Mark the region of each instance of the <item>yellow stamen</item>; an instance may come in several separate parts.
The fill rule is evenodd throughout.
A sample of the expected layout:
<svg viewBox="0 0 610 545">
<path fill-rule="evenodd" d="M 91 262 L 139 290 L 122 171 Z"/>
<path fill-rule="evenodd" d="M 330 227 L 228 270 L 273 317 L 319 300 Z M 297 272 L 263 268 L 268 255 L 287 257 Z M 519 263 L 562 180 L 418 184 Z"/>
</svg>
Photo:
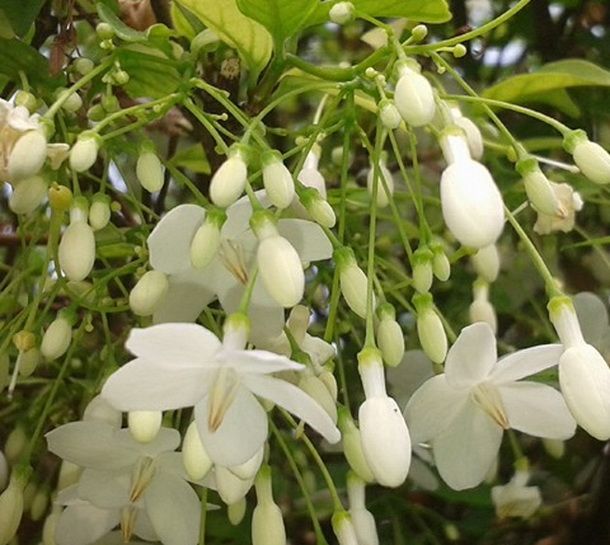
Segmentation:
<svg viewBox="0 0 610 545">
<path fill-rule="evenodd" d="M 481 383 L 473 390 L 472 395 L 473 400 L 501 427 L 504 429 L 508 429 L 510 427 L 501 396 L 498 391 L 493 385 L 485 383 Z"/>
<path fill-rule="evenodd" d="M 238 374 L 232 369 L 223 367 L 218 370 L 209 398 L 208 415 L 208 427 L 211 432 L 215 432 L 219 428 L 223 421 L 224 417 L 234 400 L 239 387 Z"/>
</svg>

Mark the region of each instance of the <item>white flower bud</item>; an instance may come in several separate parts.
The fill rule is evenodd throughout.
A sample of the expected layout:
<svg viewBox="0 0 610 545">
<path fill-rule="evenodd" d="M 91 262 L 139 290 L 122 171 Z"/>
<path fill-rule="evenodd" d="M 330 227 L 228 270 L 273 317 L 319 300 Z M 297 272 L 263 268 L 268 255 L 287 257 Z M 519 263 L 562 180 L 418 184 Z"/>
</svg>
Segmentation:
<svg viewBox="0 0 610 545">
<path fill-rule="evenodd" d="M 42 537 L 42 541 L 43 545 L 57 545 L 55 539 L 55 535 L 58 521 L 61 515 L 61 511 L 58 510 L 51 513 L 46 519 L 43 526 Z"/>
<path fill-rule="evenodd" d="M 369 483 L 374 482 L 375 478 L 367 462 L 363 451 L 360 431 L 354 422 L 347 408 L 341 406 L 338 411 L 338 426 L 341 432 L 343 449 L 347 461 L 350 467 L 360 478 Z"/>
<path fill-rule="evenodd" d="M 381 351 L 385 364 L 392 367 L 399 365 L 404 355 L 405 349 L 404 336 L 401 327 L 395 319 L 394 310 L 390 305 L 388 309 L 384 304 L 384 308 L 380 312 L 380 320 L 377 327 L 376 336 L 377 343 Z"/>
<path fill-rule="evenodd" d="M 538 162 L 533 157 L 519 161 L 517 164 L 517 169 L 522 176 L 528 200 L 537 211 L 548 215 L 564 217 L 566 212 L 558 198 L 549 180 L 538 166 Z"/>
<path fill-rule="evenodd" d="M 556 459 L 559 459 L 563 457 L 565 453 L 565 440 L 556 439 L 542 438 L 542 443 L 545 450 L 550 456 Z"/>
<path fill-rule="evenodd" d="M 320 405 L 328 414 L 335 424 L 337 423 L 337 412 L 336 401 L 327 387 L 321 379 L 313 375 L 309 375 L 305 374 L 299 381 L 298 386 Z"/>
<path fill-rule="evenodd" d="M 463 130 L 465 134 L 469 150 L 472 158 L 478 161 L 483 157 L 484 151 L 484 145 L 481 132 L 476 124 L 470 119 L 464 116 L 461 116 L 454 120 L 455 124 Z"/>
<path fill-rule="evenodd" d="M 162 421 L 162 411 L 147 411 L 141 410 L 139 411 L 132 411 L 128 412 L 128 427 L 131 435 L 138 443 L 149 443 L 155 439 L 161 427 Z"/>
<path fill-rule="evenodd" d="M 392 175 L 383 162 L 380 162 L 378 173 L 376 203 L 378 208 L 383 208 L 387 206 L 394 192 L 394 180 Z M 367 188 L 369 195 L 373 195 L 373 188 L 375 169 L 372 164 L 367 176 Z M 385 180 L 385 187 L 383 180 Z"/>
<path fill-rule="evenodd" d="M 63 99 L 64 101 L 61 106 L 63 110 L 69 113 L 74 113 L 78 111 L 83 105 L 83 101 L 81 97 L 78 93 L 74 92 L 69 92 L 66 88 L 58 93 L 58 99 Z M 66 97 L 64 100 L 64 96 Z"/>
<path fill-rule="evenodd" d="M 307 187 L 316 189 L 322 198 L 326 199 L 327 194 L 326 189 L 326 183 L 323 176 L 318 169 L 318 165 L 320 153 L 319 145 L 315 144 L 306 157 L 302 170 L 297 174 L 297 180 Z"/>
<path fill-rule="evenodd" d="M 584 131 L 578 130 L 570 134 L 564 141 L 564 147 L 571 153 L 576 164 L 583 174 L 591 181 L 598 184 L 606 184 L 610 183 L 610 154 L 603 147 L 596 143 L 590 141 Z"/>
<path fill-rule="evenodd" d="M 345 24 L 349 22 L 353 19 L 355 10 L 354 6 L 351 2 L 347 1 L 340 1 L 333 5 L 329 11 L 329 20 L 337 24 L 341 25 Z"/>
<path fill-rule="evenodd" d="M 47 141 L 45 136 L 41 130 L 29 130 L 22 135 L 17 141 L 13 147 L 8 158 L 8 162 L 7 169 L 9 178 L 12 183 L 34 176 L 40 171 L 46 159 L 47 153 Z"/>
<path fill-rule="evenodd" d="M 489 283 L 494 282 L 498 276 L 500 268 L 500 258 L 496 244 L 492 244 L 481 248 L 470 258 L 477 274 Z"/>
<path fill-rule="evenodd" d="M 365 500 L 365 484 L 355 473 L 349 472 L 347 480 L 347 487 L 349 503 L 349 514 L 351 515 L 352 521 L 359 545 L 378 545 L 379 541 L 374 516 L 366 509 Z"/>
<path fill-rule="evenodd" d="M 480 248 L 490 245 L 498 239 L 504 227 L 504 206 L 502 197 L 489 171 L 482 164 L 472 160 L 458 160 L 447 167 L 444 171 L 441 178 L 441 198 L 442 212 L 446 225 L 459 242 L 465 246 Z"/>
<path fill-rule="evenodd" d="M 17 363 L 17 368 L 19 369 L 19 373 L 22 377 L 26 378 L 32 375 L 36 369 L 41 360 L 41 353 L 38 348 L 34 347 L 26 351 L 19 353 Z"/>
<path fill-rule="evenodd" d="M 398 110 L 392 101 L 386 99 L 379 102 L 379 115 L 382 123 L 385 128 L 389 130 L 393 130 L 399 127 L 402 119 L 400 114 Z"/>
<path fill-rule="evenodd" d="M 257 505 L 253 512 L 251 528 L 252 545 L 286 545 L 286 536 L 284 523 L 281 510 L 278 505 L 274 502 L 272 493 L 271 472 L 269 466 L 263 466 L 256 477 L 255 485 L 257 498 Z"/>
<path fill-rule="evenodd" d="M 76 214 L 75 219 L 71 220 L 70 224 L 65 230 L 60 241 L 58 251 L 59 263 L 64 274 L 69 280 L 76 281 L 80 281 L 85 279 L 93 268 L 95 257 L 95 239 L 93 231 L 86 221 Z"/>
<path fill-rule="evenodd" d="M 303 190 L 299 198 L 301 202 L 306 209 L 312 219 L 319 224 L 325 227 L 330 228 L 334 227 L 336 220 L 336 216 L 332 207 L 320 194 L 315 188 L 308 188 Z"/>
<path fill-rule="evenodd" d="M 212 462 L 201 441 L 195 422 L 191 422 L 185 434 L 182 447 L 182 452 L 183 464 L 188 475 L 192 480 L 197 481 L 203 478 L 208 473 L 212 466 Z"/>
<path fill-rule="evenodd" d="M 495 310 L 492 304 L 488 300 L 480 299 L 475 299 L 471 304 L 469 308 L 470 323 L 481 322 L 485 322 L 491 327 L 494 333 L 497 333 L 497 319 Z"/>
<path fill-rule="evenodd" d="M 217 214 L 212 211 L 208 212 L 204 221 L 195 233 L 191 245 L 190 250 L 191 264 L 197 269 L 202 269 L 211 263 L 217 253 L 221 240 L 221 228 L 226 218 L 225 214 Z"/>
<path fill-rule="evenodd" d="M 215 467 L 215 475 L 218 494 L 222 500 L 227 506 L 235 503 L 244 498 L 251 487 L 253 483 L 253 479 L 244 480 L 239 478 L 227 468 L 217 465 Z"/>
<path fill-rule="evenodd" d="M 441 244 L 437 244 L 432 247 L 433 256 L 432 259 L 432 269 L 433 273 L 439 280 L 443 282 L 449 279 L 451 272 L 451 266 L 448 258 Z"/>
<path fill-rule="evenodd" d="M 243 519 L 245 515 L 247 504 L 245 497 L 239 500 L 235 503 L 227 506 L 227 517 L 230 523 L 235 526 L 239 525 Z"/>
<path fill-rule="evenodd" d="M 422 294 L 428 292 L 432 286 L 433 278 L 432 260 L 433 256 L 432 251 L 424 245 L 414 252 L 412 261 L 413 265 L 413 270 L 412 274 L 413 280 L 413 287 L 417 292 Z"/>
<path fill-rule="evenodd" d="M 399 68 L 399 78 L 395 88 L 394 101 L 395 105 L 405 122 L 413 127 L 419 127 L 427 124 L 431 122 L 435 114 L 436 108 L 435 100 L 432 88 L 428 80 L 417 71 L 410 66 L 404 65 Z"/>
<path fill-rule="evenodd" d="M 36 492 L 33 498 L 32 503 L 30 507 L 30 518 L 34 521 L 39 521 L 44 515 L 47 509 L 49 502 L 49 494 L 46 487 L 40 487 Z"/>
<path fill-rule="evenodd" d="M 332 516 L 331 521 L 333 531 L 337 539 L 338 545 L 359 545 L 359 544 L 355 529 L 352 523 L 351 516 L 345 511 L 337 512 Z"/>
<path fill-rule="evenodd" d="M 225 208 L 234 203 L 242 194 L 245 188 L 247 180 L 247 166 L 242 153 L 236 148 L 218 169 L 211 179 L 209 191 L 211 200 L 215 205 Z"/>
<path fill-rule="evenodd" d="M 335 261 L 339 270 L 341 292 L 351 310 L 361 318 L 365 318 L 367 313 L 367 276 L 357 264 L 354 256 L 350 249 L 340 249 L 335 251 L 334 256 Z"/>
<path fill-rule="evenodd" d="M 42 176 L 32 176 L 32 177 L 24 179 L 14 184 L 14 188 L 9 200 L 9 207 L 15 214 L 28 214 L 32 212 L 43 202 L 47 195 L 48 187 L 47 182 Z"/>
<path fill-rule="evenodd" d="M 79 173 L 87 170 L 94 164 L 97 159 L 100 144 L 99 137 L 97 134 L 89 132 L 85 132 L 80 135 L 70 151 L 69 160 L 70 168 L 74 171 Z"/>
<path fill-rule="evenodd" d="M 91 206 L 89 210 L 89 223 L 93 230 L 96 231 L 103 229 L 109 223 L 111 215 L 110 202 L 110 198 L 104 194 L 97 194 L 93 196 Z"/>
<path fill-rule="evenodd" d="M 68 315 L 60 313 L 56 319 L 49 325 L 43 336 L 40 348 L 41 353 L 45 359 L 50 361 L 58 358 L 64 355 L 70 345 L 72 338 L 72 325 Z"/>
<path fill-rule="evenodd" d="M 24 494 L 23 492 L 26 482 L 13 474 L 8 487 L 0 496 L 0 545 L 8 545 L 15 536 L 20 524 L 24 509 Z"/>
<path fill-rule="evenodd" d="M 421 346 L 426 355 L 435 363 L 442 363 L 445 359 L 447 352 L 447 339 L 445 331 L 439 316 L 433 306 L 431 296 L 420 296 L 413 299 L 417 309 L 417 331 Z"/>
<path fill-rule="evenodd" d="M 160 191 L 163 185 L 164 181 L 165 168 L 156 154 L 151 151 L 142 151 L 138 157 L 136 165 L 136 175 L 139 182 L 142 187 L 151 193 Z"/>
<path fill-rule="evenodd" d="M 6 459 L 12 467 L 17 462 L 24 452 L 27 445 L 28 441 L 24 428 L 18 425 L 9 433 L 4 446 L 4 452 Z"/>
<path fill-rule="evenodd" d="M 267 196 L 272 205 L 280 209 L 287 208 L 293 201 L 295 194 L 295 188 L 292 176 L 288 168 L 283 164 L 280 153 L 271 151 L 263 155 L 262 160 L 263 167 L 262 171 L 263 181 Z"/>
<path fill-rule="evenodd" d="M 131 309 L 136 315 L 143 316 L 148 316 L 152 315 L 165 296 L 169 288 L 169 283 L 166 275 L 159 271 L 152 270 L 145 273 L 138 281 L 129 294 L 129 305 Z"/>
</svg>

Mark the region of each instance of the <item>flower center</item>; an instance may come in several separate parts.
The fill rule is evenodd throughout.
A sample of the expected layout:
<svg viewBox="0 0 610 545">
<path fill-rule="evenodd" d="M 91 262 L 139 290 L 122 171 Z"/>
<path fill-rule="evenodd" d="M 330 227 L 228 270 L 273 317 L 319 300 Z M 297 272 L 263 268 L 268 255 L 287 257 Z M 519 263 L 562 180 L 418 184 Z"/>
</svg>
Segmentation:
<svg viewBox="0 0 610 545">
<path fill-rule="evenodd" d="M 137 515 L 137 511 L 135 507 L 130 505 L 123 508 L 121 512 L 120 526 L 121 530 L 121 535 L 124 543 L 129 543 L 133 534 L 135 527 Z"/>
<path fill-rule="evenodd" d="M 472 392 L 472 398 L 498 425 L 504 429 L 508 429 L 510 427 L 501 396 L 498 391 L 493 385 L 486 383 L 480 383 Z"/>
<path fill-rule="evenodd" d="M 132 485 L 129 498 L 129 502 L 135 502 L 139 500 L 148 485 L 154 476 L 155 469 L 154 460 L 149 457 L 143 457 L 138 462 L 132 475 Z"/>
<path fill-rule="evenodd" d="M 209 397 L 208 404 L 208 427 L 211 432 L 217 431 L 235 398 L 240 384 L 238 375 L 233 369 L 226 367 L 221 367 L 217 373 Z"/>
<path fill-rule="evenodd" d="M 248 280 L 248 274 L 243 249 L 240 243 L 233 240 L 223 239 L 220 244 L 219 252 L 219 256 L 225 268 L 240 282 L 245 285 Z"/>
</svg>

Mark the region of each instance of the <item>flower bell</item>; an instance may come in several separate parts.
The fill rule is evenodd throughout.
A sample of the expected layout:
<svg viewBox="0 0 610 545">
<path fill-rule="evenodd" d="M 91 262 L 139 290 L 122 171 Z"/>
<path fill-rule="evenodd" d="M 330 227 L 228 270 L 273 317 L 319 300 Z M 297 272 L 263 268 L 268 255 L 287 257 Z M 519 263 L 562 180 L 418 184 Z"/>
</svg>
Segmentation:
<svg viewBox="0 0 610 545">
<path fill-rule="evenodd" d="M 169 288 L 169 283 L 166 275 L 159 271 L 152 270 L 145 273 L 138 281 L 129 294 L 129 306 L 134 313 L 139 316 L 148 316 L 152 315 L 161 303 Z"/>
<path fill-rule="evenodd" d="M 384 99 L 380 101 L 378 106 L 380 119 L 384 127 L 389 130 L 393 130 L 399 127 L 402 120 L 401 116 L 393 101 L 388 99 Z"/>
<path fill-rule="evenodd" d="M 96 231 L 100 230 L 107 226 L 110 220 L 111 215 L 111 211 L 110 207 L 111 201 L 109 196 L 103 193 L 97 193 L 92 198 L 92 203 L 89 212 L 89 223 L 93 230 Z"/>
<path fill-rule="evenodd" d="M 234 203 L 242 194 L 245 188 L 247 181 L 247 165 L 245 159 L 245 152 L 238 146 L 233 146 L 229 152 L 228 157 L 218 169 L 211 179 L 209 191 L 212 202 L 217 206 L 225 208 Z"/>
<path fill-rule="evenodd" d="M 261 161 L 263 166 L 262 170 L 263 182 L 267 196 L 272 205 L 280 209 L 287 208 L 293 201 L 295 194 L 295 187 L 292 175 L 288 169 L 283 163 L 280 152 L 269 150 L 263 154 Z"/>
<path fill-rule="evenodd" d="M 431 122 L 435 114 L 436 108 L 434 94 L 431 86 L 428 80 L 420 74 L 421 68 L 415 61 L 405 63 L 401 63 L 398 67 L 398 79 L 395 90 L 394 97 L 394 103 L 400 114 L 407 124 L 413 127 L 418 127 L 423 126 Z"/>
<path fill-rule="evenodd" d="M 271 469 L 268 465 L 264 465 L 259 471 L 255 481 L 255 485 L 257 500 L 257 504 L 253 512 L 251 529 L 252 545 L 286 545 L 286 535 L 284 523 L 281 510 L 275 502 L 273 498 L 271 476 Z"/>
<path fill-rule="evenodd" d="M 24 133 L 16 142 L 9 155 L 7 168 L 9 178 L 13 183 L 35 175 L 40 171 L 46 159 L 47 153 L 47 140 L 42 130 L 31 130 Z"/>
<path fill-rule="evenodd" d="M 92 228 L 87 224 L 87 203 L 85 197 L 76 197 L 70 210 L 70 223 L 62 235 L 58 250 L 59 263 L 64 274 L 70 281 L 80 281 L 86 279 L 93 267 L 95 259 L 95 240 Z"/>
<path fill-rule="evenodd" d="M 413 288 L 419 293 L 427 293 L 431 288 L 433 280 L 433 269 L 432 265 L 433 255 L 432 251 L 426 246 L 422 244 L 413 254 L 412 262 L 413 270 Z"/>
<path fill-rule="evenodd" d="M 585 132 L 581 130 L 571 131 L 565 138 L 563 145 L 567 152 L 571 153 L 576 164 L 583 174 L 590 180 L 598 184 L 606 184 L 610 183 L 610 154 L 600 145 L 589 140 Z"/>
<path fill-rule="evenodd" d="M 516 168 L 523 178 L 524 185 L 528 199 L 534 208 L 541 213 L 553 216 L 564 217 L 566 212 L 553 189 L 551 183 L 539 167 L 537 161 L 533 157 L 529 157 L 518 161 Z"/>
<path fill-rule="evenodd" d="M 164 183 L 165 169 L 159 158 L 152 148 L 145 146 L 141 151 L 138 157 L 136 165 L 136 176 L 141 186 L 151 193 L 160 191 Z"/>
<path fill-rule="evenodd" d="M 19 474 L 14 470 L 11 476 L 8 487 L 0 495 L 0 545 L 7 545 L 12 541 L 15 536 L 20 524 L 24 509 L 24 489 L 27 483 L 27 478 L 23 475 Z"/>
<path fill-rule="evenodd" d="M 434 362 L 439 364 L 444 361 L 447 353 L 447 337 L 442 323 L 438 314 L 434 308 L 433 302 L 431 293 L 414 295 L 413 301 L 417 310 L 417 330 L 421 346 L 426 355 Z"/>
<path fill-rule="evenodd" d="M 99 149 L 101 141 L 97 133 L 90 131 L 85 131 L 79 135 L 76 142 L 70 151 L 69 160 L 70 168 L 74 171 L 78 173 L 86 171 L 94 164 L 97 159 Z"/>
<path fill-rule="evenodd" d="M 303 188 L 299 195 L 299 199 L 312 219 L 322 226 L 330 229 L 336 225 L 336 215 L 332 207 L 321 195 L 318 190 L 311 188 Z"/>
</svg>

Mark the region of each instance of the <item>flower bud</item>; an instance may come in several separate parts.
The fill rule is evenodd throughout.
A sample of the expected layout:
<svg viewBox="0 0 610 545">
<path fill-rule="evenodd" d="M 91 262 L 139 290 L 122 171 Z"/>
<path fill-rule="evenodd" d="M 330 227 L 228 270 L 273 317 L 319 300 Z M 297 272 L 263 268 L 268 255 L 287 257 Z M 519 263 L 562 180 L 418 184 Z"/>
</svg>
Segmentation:
<svg viewBox="0 0 610 545">
<path fill-rule="evenodd" d="M 257 505 L 253 512 L 251 529 L 252 541 L 252 545 L 286 545 L 286 536 L 284 523 L 281 510 L 274 501 L 272 493 L 271 470 L 269 466 L 265 465 L 260 470 L 255 480 L 255 484 L 257 499 Z"/>
<path fill-rule="evenodd" d="M 366 509 L 365 500 L 365 482 L 352 472 L 349 472 L 347 479 L 347 488 L 349 503 L 349 513 L 351 516 L 355 532 L 357 536 L 359 545 L 378 545 L 379 541 L 374 516 Z"/>
<path fill-rule="evenodd" d="M 58 521 L 61 515 L 61 510 L 57 510 L 52 512 L 45 520 L 43 527 L 42 534 L 42 541 L 43 545 L 57 545 L 55 537 L 57 526 Z"/>
<path fill-rule="evenodd" d="M 481 248 L 470 258 L 477 274 L 489 283 L 494 282 L 498 276 L 500 268 L 500 258 L 496 244 L 492 244 Z"/>
<path fill-rule="evenodd" d="M 20 524 L 24 508 L 24 495 L 23 491 L 28 480 L 21 478 L 13 472 L 9 485 L 6 489 L 0 496 L 0 545 L 8 545 L 15 536 Z"/>
<path fill-rule="evenodd" d="M 556 439 L 542 438 L 542 443 L 545 451 L 552 457 L 556 459 L 559 459 L 563 457 L 565 453 L 565 440 Z"/>
<path fill-rule="evenodd" d="M 341 432 L 343 448 L 346 459 L 350 467 L 360 478 L 369 483 L 374 482 L 375 478 L 367 462 L 363 451 L 360 431 L 353 420 L 348 409 L 344 407 L 340 407 L 338 411 L 338 426 Z"/>
<path fill-rule="evenodd" d="M 319 147 L 316 143 L 307 155 L 302 169 L 297 176 L 297 180 L 301 182 L 304 186 L 315 189 L 317 190 L 322 198 L 326 199 L 327 194 L 326 189 L 326 183 L 323 176 L 318 169 L 318 165 L 320 153 Z"/>
<path fill-rule="evenodd" d="M 110 197 L 102 193 L 97 193 L 92 198 L 92 203 L 89 212 L 89 223 L 93 230 L 96 231 L 103 229 L 109 223 L 111 215 L 110 203 L 111 203 Z"/>
<path fill-rule="evenodd" d="M 60 241 L 58 251 L 59 263 L 63 272 L 68 279 L 74 281 L 80 281 L 85 279 L 93 268 L 95 257 L 95 240 L 93 231 L 89 225 L 85 222 L 86 214 L 86 201 L 79 200 L 75 201 L 70 211 L 71 217 L 70 225 L 65 230 Z"/>
<path fill-rule="evenodd" d="M 432 244 L 431 249 L 433 254 L 432 261 L 432 269 L 433 273 L 439 280 L 443 282 L 449 279 L 451 271 L 451 265 L 442 245 L 443 244 Z"/>
<path fill-rule="evenodd" d="M 399 365 L 403 358 L 405 349 L 404 336 L 399 324 L 395 319 L 395 312 L 393 307 L 386 302 L 379 311 L 380 317 L 379 323 L 377 327 L 376 337 L 377 343 L 381 351 L 383 358 L 385 364 L 392 367 Z"/>
<path fill-rule="evenodd" d="M 376 203 L 378 208 L 382 208 L 387 207 L 392 196 L 394 191 L 394 183 L 393 176 L 382 161 L 378 166 L 378 175 L 377 186 Z M 375 169 L 372 164 L 367 176 L 367 187 L 369 195 L 372 196 L 374 185 Z"/>
<path fill-rule="evenodd" d="M 100 143 L 99 137 L 96 133 L 90 132 L 83 132 L 78 137 L 70 152 L 69 160 L 70 168 L 74 171 L 78 173 L 86 171 L 94 164 L 97 159 Z"/>
<path fill-rule="evenodd" d="M 292 203 L 295 193 L 295 187 L 292 175 L 281 159 L 281 155 L 275 151 L 269 151 L 264 153 L 261 160 L 263 167 L 262 171 L 263 181 L 267 196 L 272 205 L 280 209 L 286 208 Z"/>
<path fill-rule="evenodd" d="M 313 220 L 324 227 L 330 228 L 334 227 L 336 220 L 336 216 L 332 207 L 320 194 L 315 188 L 305 188 L 300 194 L 299 199 Z"/>
<path fill-rule="evenodd" d="M 31 93 L 23 90 L 19 90 L 15 95 L 15 106 L 22 106 L 26 108 L 30 113 L 35 111 L 38 105 L 38 101 L 35 96 Z"/>
<path fill-rule="evenodd" d="M 227 517 L 231 525 L 236 526 L 240 524 L 244 517 L 246 512 L 247 504 L 245 497 L 239 500 L 235 503 L 227 506 Z"/>
<path fill-rule="evenodd" d="M 73 67 L 79 74 L 84 76 L 90 72 L 95 66 L 94 62 L 90 59 L 85 57 L 78 57 L 73 63 Z"/>
<path fill-rule="evenodd" d="M 71 190 L 68 187 L 60 185 L 54 183 L 48 190 L 48 198 L 52 209 L 57 212 L 63 212 L 69 209 L 72 203 L 73 197 Z"/>
<path fill-rule="evenodd" d="M 6 487 L 8 483 L 9 476 L 9 472 L 8 463 L 4 454 L 0 449 L 0 492 L 2 492 Z"/>
<path fill-rule="evenodd" d="M 481 132 L 477 125 L 469 118 L 464 116 L 459 116 L 454 120 L 455 124 L 463 130 L 466 136 L 469 151 L 473 159 L 478 161 L 483 157 L 484 151 L 484 145 Z"/>
<path fill-rule="evenodd" d="M 364 319 L 367 313 L 367 287 L 368 281 L 365 273 L 358 267 L 352 250 L 348 248 L 340 248 L 334 252 L 334 259 L 339 270 L 340 280 L 340 288 L 345 301 L 353 312 Z"/>
<path fill-rule="evenodd" d="M 17 141 L 13 147 L 9 155 L 7 169 L 9 178 L 12 183 L 34 176 L 40 171 L 47 157 L 47 140 L 44 134 L 41 130 L 29 130 L 22 135 Z"/>
<path fill-rule="evenodd" d="M 33 498 L 32 503 L 30 507 L 30 518 L 34 521 L 40 521 L 46 512 L 49 502 L 49 494 L 47 489 L 43 486 L 37 490 Z"/>
<path fill-rule="evenodd" d="M 145 273 L 138 281 L 129 294 L 129 306 L 134 313 L 139 316 L 149 316 L 153 314 L 165 296 L 169 288 L 169 283 L 166 275 L 159 271 L 152 270 Z"/>
<path fill-rule="evenodd" d="M 400 123 L 402 119 L 400 114 L 398 110 L 392 101 L 387 99 L 383 99 L 379 104 L 379 115 L 382 123 L 385 128 L 389 130 L 393 130 L 399 127 Z"/>
<path fill-rule="evenodd" d="M 132 411 L 128 412 L 128 427 L 131 435 L 138 443 L 149 443 L 155 439 L 161 427 L 162 421 L 162 411 L 147 411 L 141 410 L 139 411 Z"/>
<path fill-rule="evenodd" d="M 426 246 L 420 246 L 413 254 L 412 262 L 413 264 L 413 288 L 419 293 L 427 293 L 430 289 L 432 285 L 433 277 L 432 261 L 433 255 L 432 251 Z"/>
<path fill-rule="evenodd" d="M 212 466 L 212 462 L 201 441 L 195 422 L 193 421 L 188 427 L 184 437 L 182 448 L 182 457 L 184 466 L 189 478 L 195 481 L 202 479 L 208 473 Z"/>
<path fill-rule="evenodd" d="M 347 511 L 339 511 L 332 515 L 331 522 L 333 531 L 337 539 L 338 545 L 359 545 L 359 544 L 355 529 L 352 523 L 351 517 Z"/>
<path fill-rule="evenodd" d="M 598 184 L 606 184 L 610 183 L 610 154 L 600 145 L 589 140 L 585 132 L 580 129 L 569 134 L 564 141 L 564 147 L 568 152 L 572 153 L 574 161 L 583 174 L 591 181 Z"/>
<path fill-rule="evenodd" d="M 431 85 L 426 78 L 419 73 L 419 65 L 410 66 L 403 64 L 399 69 L 399 78 L 395 88 L 394 103 L 400 114 L 407 124 L 413 127 L 419 127 L 427 124 L 431 122 L 435 114 L 436 108 L 435 100 Z"/>
<path fill-rule="evenodd" d="M 211 179 L 209 191 L 212 202 L 219 207 L 225 208 L 234 203 L 242 194 L 245 188 L 247 180 L 247 166 L 242 152 L 237 148 L 233 148 L 230 152 L 228 157 L 218 169 Z"/>
<path fill-rule="evenodd" d="M 236 503 L 246 495 L 253 483 L 253 479 L 244 480 L 239 478 L 227 468 L 217 465 L 215 467 L 215 475 L 218 494 L 222 500 L 226 505 L 230 505 Z"/>
<path fill-rule="evenodd" d="M 23 179 L 14 185 L 14 189 L 9 199 L 9 207 L 15 214 L 28 214 L 34 211 L 44 200 L 47 195 L 48 187 L 46 180 L 40 176 L 33 176 L 29 178 Z"/>
<path fill-rule="evenodd" d="M 330 21 L 340 25 L 343 25 L 349 22 L 353 19 L 355 10 L 354 6 L 351 2 L 347 1 L 340 1 L 333 5 L 329 11 L 329 17 Z"/>
<path fill-rule="evenodd" d="M 195 269 L 203 269 L 212 262 L 217 253 L 221 240 L 221 229 L 223 224 L 226 219 L 226 214 L 219 211 L 208 211 L 204 221 L 196 232 L 191 243 L 190 251 L 191 263 Z"/>
<path fill-rule="evenodd" d="M 151 151 L 142 151 L 138 157 L 136 165 L 136 176 L 141 186 L 148 191 L 152 193 L 160 191 L 163 185 L 164 181 L 165 168 L 155 153 Z"/>
<path fill-rule="evenodd" d="M 17 425 L 9 434 L 4 445 L 4 452 L 6 459 L 11 466 L 17 462 L 25 451 L 28 441 L 24 428 L 21 425 Z"/>
<path fill-rule="evenodd" d="M 35 347 L 19 353 L 16 367 L 22 377 L 26 378 L 32 375 L 36 369 L 41 360 L 41 351 Z"/>
<path fill-rule="evenodd" d="M 63 100 L 61 107 L 63 110 L 69 113 L 74 113 L 78 111 L 83 105 L 83 101 L 80 95 L 75 92 L 71 92 L 67 89 L 59 89 L 56 95 L 56 100 Z"/>
<path fill-rule="evenodd" d="M 470 320 L 472 324 L 478 321 L 486 322 L 496 334 L 497 330 L 497 319 L 494 307 L 490 302 L 488 297 L 489 291 L 489 286 L 484 280 L 478 279 L 473 285 L 473 290 L 474 300 L 469 309 Z"/>
<path fill-rule="evenodd" d="M 417 310 L 417 328 L 419 340 L 423 350 L 428 357 L 435 363 L 442 363 L 445 359 L 447 352 L 447 339 L 445 331 L 439 316 L 433 307 L 432 296 L 430 294 L 415 296 L 413 300 Z"/>
<path fill-rule="evenodd" d="M 50 361 L 58 358 L 64 355 L 70 345 L 72 338 L 72 322 L 69 316 L 66 312 L 60 312 L 55 320 L 48 327 L 43 336 L 40 348 L 41 353 L 46 360 Z"/>
<path fill-rule="evenodd" d="M 516 166 L 518 172 L 522 175 L 525 188 L 528 199 L 534 208 L 539 212 L 554 216 L 565 216 L 566 212 L 563 208 L 559 200 L 548 179 L 538 166 L 538 162 L 533 158 L 528 158 L 519 161 Z"/>
<path fill-rule="evenodd" d="M 489 172 L 482 164 L 472 160 L 458 160 L 447 167 L 444 171 L 441 178 L 441 201 L 443 217 L 448 228 L 459 242 L 465 246 L 477 248 L 482 248 L 495 242 L 502 232 L 504 225 L 504 206 L 502 197 Z"/>
<path fill-rule="evenodd" d="M 337 413 L 336 400 L 322 380 L 314 375 L 305 374 L 301 376 L 298 386 L 320 405 L 328 414 L 335 425 L 337 422 Z"/>
</svg>

